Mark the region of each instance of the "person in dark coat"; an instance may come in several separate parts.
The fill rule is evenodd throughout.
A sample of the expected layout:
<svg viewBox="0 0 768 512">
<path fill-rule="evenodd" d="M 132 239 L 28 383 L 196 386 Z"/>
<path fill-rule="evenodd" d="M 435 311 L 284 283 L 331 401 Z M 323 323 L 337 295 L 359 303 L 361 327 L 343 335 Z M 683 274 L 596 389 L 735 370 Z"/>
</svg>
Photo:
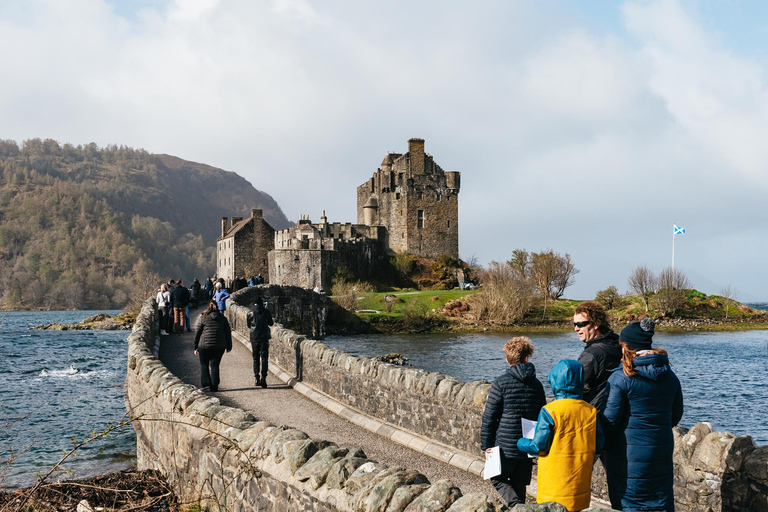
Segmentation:
<svg viewBox="0 0 768 512">
<path fill-rule="evenodd" d="M 526 487 L 530 482 L 532 470 L 532 459 L 517 449 L 517 442 L 522 436 L 521 418 L 535 421 L 546 401 L 542 384 L 536 377 L 535 366 L 527 361 L 533 354 L 534 349 L 529 337 L 514 337 L 505 344 L 504 351 L 509 368 L 494 381 L 490 389 L 482 419 L 481 432 L 481 449 L 487 453 L 492 447 L 499 446 L 501 453 L 501 475 L 491 478 L 492 484 L 507 505 L 511 507 L 519 503 L 525 503 Z"/>
<path fill-rule="evenodd" d="M 205 280 L 204 288 L 206 295 L 205 299 L 206 301 L 210 301 L 212 299 L 214 291 L 214 286 L 213 282 L 210 277 L 207 277 L 206 282 Z"/>
<path fill-rule="evenodd" d="M 574 328 L 580 340 L 587 344 L 578 358 L 584 369 L 584 382 L 583 399 L 591 404 L 599 411 L 601 410 L 606 383 L 612 370 L 621 365 L 622 351 L 618 343 L 619 337 L 611 330 L 607 314 L 604 309 L 599 303 L 592 301 L 586 301 L 578 305 L 574 314 Z"/>
<path fill-rule="evenodd" d="M 200 301 L 200 294 L 202 286 L 196 277 L 193 282 L 190 286 L 190 303 L 193 308 L 198 306 Z"/>
<path fill-rule="evenodd" d="M 253 368 L 255 379 L 255 384 L 263 388 L 267 387 L 268 360 L 269 348 L 269 341 L 271 334 L 269 326 L 273 325 L 273 319 L 270 311 L 265 307 L 262 298 L 257 296 L 253 309 L 247 313 L 247 325 L 250 331 L 250 339 L 252 351 L 253 364 Z"/>
<path fill-rule="evenodd" d="M 655 325 L 652 319 L 646 318 L 639 322 L 632 322 L 620 332 L 620 342 L 623 352 L 622 366 L 613 371 L 607 382 L 604 418 L 607 440 L 604 461 L 611 504 L 614 509 L 629 512 L 674 512 L 673 480 L 673 452 L 674 444 L 672 427 L 678 424 L 683 414 L 683 397 L 680 382 L 671 369 L 666 350 L 651 348 Z"/>
<path fill-rule="evenodd" d="M 217 392 L 220 382 L 220 375 L 219 366 L 224 353 L 232 351 L 232 344 L 231 329 L 227 318 L 219 312 L 216 302 L 211 300 L 205 312 L 201 314 L 197 326 L 194 344 L 194 352 L 199 358 L 201 369 L 201 387 L 209 387 L 212 392 Z"/>
<path fill-rule="evenodd" d="M 177 335 L 181 335 L 184 331 L 186 323 L 186 312 L 190 296 L 189 290 L 183 286 L 182 280 L 178 280 L 177 285 L 171 290 L 170 297 L 174 314 L 174 330 Z"/>
</svg>

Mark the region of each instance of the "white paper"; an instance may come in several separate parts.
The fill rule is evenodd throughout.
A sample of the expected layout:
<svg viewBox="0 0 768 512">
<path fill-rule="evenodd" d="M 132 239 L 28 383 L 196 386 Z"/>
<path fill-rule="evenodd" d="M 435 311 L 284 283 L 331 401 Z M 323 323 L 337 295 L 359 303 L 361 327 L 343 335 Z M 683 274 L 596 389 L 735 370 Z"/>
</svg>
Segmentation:
<svg viewBox="0 0 768 512">
<path fill-rule="evenodd" d="M 490 449 L 490 453 L 486 453 L 486 458 L 483 477 L 486 480 L 501 474 L 501 462 L 500 447 L 496 446 Z"/>
<path fill-rule="evenodd" d="M 532 421 L 521 417 L 522 428 L 522 432 L 523 438 L 529 439 L 533 439 L 537 423 L 536 421 Z M 528 453 L 528 458 L 534 458 L 536 455 Z"/>
</svg>

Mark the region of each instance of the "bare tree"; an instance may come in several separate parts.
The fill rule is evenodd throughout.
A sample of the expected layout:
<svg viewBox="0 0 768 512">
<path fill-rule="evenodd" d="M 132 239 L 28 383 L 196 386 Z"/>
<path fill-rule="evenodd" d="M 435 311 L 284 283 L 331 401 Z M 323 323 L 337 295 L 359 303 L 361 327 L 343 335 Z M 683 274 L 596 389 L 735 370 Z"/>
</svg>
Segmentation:
<svg viewBox="0 0 768 512">
<path fill-rule="evenodd" d="M 657 281 L 657 287 L 658 291 L 655 297 L 656 301 L 657 307 L 664 316 L 674 313 L 682 302 L 684 296 L 681 290 L 690 289 L 690 284 L 687 277 L 679 270 L 668 267 L 660 272 Z"/>
<path fill-rule="evenodd" d="M 529 274 L 530 255 L 526 250 L 522 249 L 515 249 L 512 253 L 511 259 L 507 261 L 507 264 L 516 272 L 521 276 L 525 276 Z"/>
<path fill-rule="evenodd" d="M 719 294 L 723 299 L 724 306 L 725 312 L 725 318 L 728 318 L 729 309 L 732 304 L 738 299 L 738 294 L 734 288 L 730 284 L 721 289 Z"/>
<path fill-rule="evenodd" d="M 633 270 L 628 279 L 628 284 L 631 290 L 635 292 L 642 299 L 647 313 L 649 309 L 649 301 L 650 299 L 656 291 L 656 278 L 653 272 L 645 265 L 641 265 Z"/>
<path fill-rule="evenodd" d="M 551 287 L 552 299 L 558 299 L 562 297 L 566 288 L 572 285 L 575 279 L 575 274 L 579 273 L 579 271 L 572 262 L 568 253 L 563 256 L 555 253 L 557 271 Z"/>
</svg>

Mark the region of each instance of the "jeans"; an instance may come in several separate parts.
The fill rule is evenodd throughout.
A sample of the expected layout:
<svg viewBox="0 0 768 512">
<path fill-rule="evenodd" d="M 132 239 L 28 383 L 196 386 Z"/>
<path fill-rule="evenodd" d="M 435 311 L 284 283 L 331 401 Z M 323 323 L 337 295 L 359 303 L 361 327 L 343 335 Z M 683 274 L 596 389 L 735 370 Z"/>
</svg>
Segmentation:
<svg viewBox="0 0 768 512">
<path fill-rule="evenodd" d="M 210 387 L 210 391 L 217 391 L 220 381 L 220 375 L 219 368 L 221 360 L 225 351 L 224 349 L 208 348 L 210 349 L 200 348 L 198 354 L 201 367 L 201 387 Z"/>
<path fill-rule="evenodd" d="M 252 339 L 251 343 L 253 363 L 253 370 L 255 378 L 263 380 L 267 378 L 268 369 L 269 339 Z"/>
</svg>

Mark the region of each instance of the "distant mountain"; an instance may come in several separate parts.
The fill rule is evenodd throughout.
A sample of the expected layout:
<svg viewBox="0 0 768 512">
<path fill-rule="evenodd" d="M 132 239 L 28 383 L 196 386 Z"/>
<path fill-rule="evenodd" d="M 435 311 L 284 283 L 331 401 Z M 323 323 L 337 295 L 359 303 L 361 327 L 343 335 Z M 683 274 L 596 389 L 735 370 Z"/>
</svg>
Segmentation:
<svg viewBox="0 0 768 512">
<path fill-rule="evenodd" d="M 258 190 L 236 173 L 162 154 L 158 155 L 122 146 L 99 147 L 94 144 L 75 146 L 50 140 L 31 139 L 19 146 L 13 141 L 0 141 L 0 308 L 121 308 L 133 297 L 144 296 L 157 279 L 184 278 L 187 284 L 195 277 L 201 279 L 215 272 L 215 241 L 220 233 L 220 217 L 250 216 L 251 208 L 261 208 L 267 221 L 277 230 L 291 225 L 272 196 Z"/>
</svg>

